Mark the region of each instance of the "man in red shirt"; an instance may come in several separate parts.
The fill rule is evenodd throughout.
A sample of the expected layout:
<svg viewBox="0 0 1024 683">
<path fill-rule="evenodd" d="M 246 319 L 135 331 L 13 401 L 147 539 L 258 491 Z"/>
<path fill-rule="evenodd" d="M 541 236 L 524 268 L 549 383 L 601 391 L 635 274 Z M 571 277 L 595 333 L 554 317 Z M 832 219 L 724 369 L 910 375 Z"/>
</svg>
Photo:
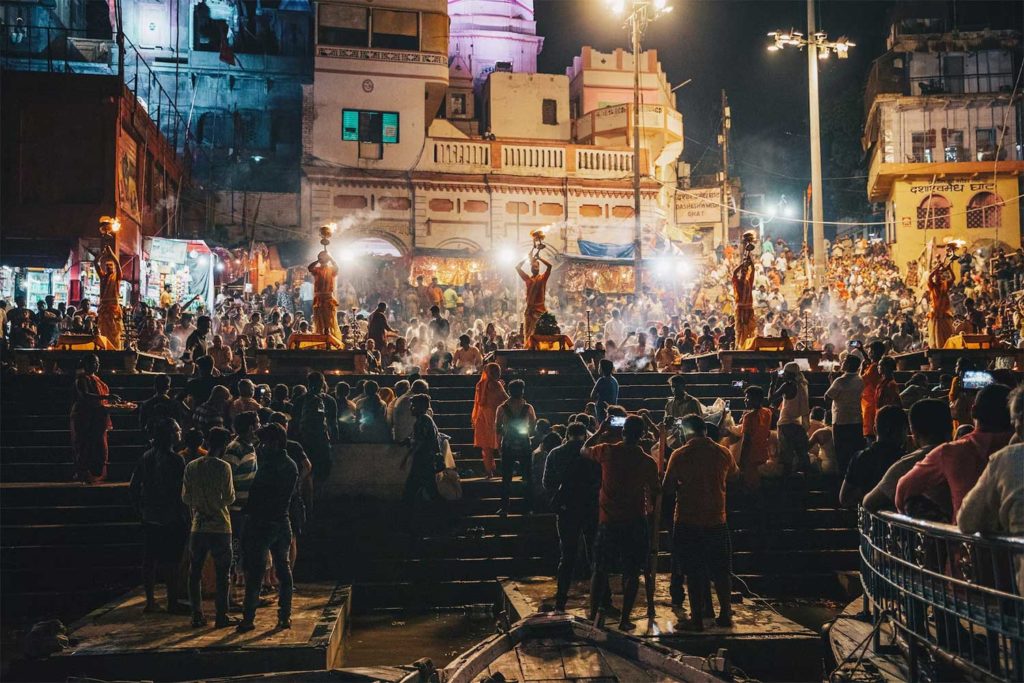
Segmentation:
<svg viewBox="0 0 1024 683">
<path fill-rule="evenodd" d="M 646 562 L 650 542 L 647 518 L 647 496 L 655 494 L 661 489 L 657 462 L 638 445 L 645 432 L 644 422 L 639 416 L 628 416 L 622 429 L 622 440 L 611 443 L 599 443 L 611 429 L 610 418 L 604 422 L 596 434 L 585 443 L 581 453 L 601 465 L 602 476 L 599 497 L 599 523 L 595 544 L 594 570 L 592 575 L 589 618 L 603 623 L 603 607 L 599 615 L 599 608 L 602 604 L 610 567 L 617 559 L 622 570 L 623 602 L 619 626 L 621 630 L 632 630 L 635 626 L 630 617 L 639 587 L 639 576 Z"/>
<path fill-rule="evenodd" d="M 691 608 L 690 622 L 681 626 L 686 630 L 703 631 L 703 615 L 713 616 L 713 605 L 703 603 L 710 590 L 709 581 L 713 581 L 718 598 L 720 615 L 715 622 L 722 627 L 731 627 L 731 541 L 726 519 L 726 483 L 729 476 L 739 472 L 730 451 L 707 437 L 707 424 L 699 415 L 687 415 L 680 420 L 685 444 L 671 454 L 664 480 L 664 488 L 676 490 L 673 537 L 673 555 L 682 573 L 686 575 Z"/>
<path fill-rule="evenodd" d="M 991 384 L 979 391 L 973 405 L 974 430 L 963 438 L 938 446 L 929 453 L 898 481 L 895 499 L 897 510 L 905 513 L 908 501 L 943 484 L 948 485 L 952 504 L 952 517 L 948 522 L 954 525 L 964 498 L 974 486 L 988 463 L 989 456 L 1007 445 L 1013 433 L 1008 406 L 1009 387 L 999 384 Z"/>
</svg>

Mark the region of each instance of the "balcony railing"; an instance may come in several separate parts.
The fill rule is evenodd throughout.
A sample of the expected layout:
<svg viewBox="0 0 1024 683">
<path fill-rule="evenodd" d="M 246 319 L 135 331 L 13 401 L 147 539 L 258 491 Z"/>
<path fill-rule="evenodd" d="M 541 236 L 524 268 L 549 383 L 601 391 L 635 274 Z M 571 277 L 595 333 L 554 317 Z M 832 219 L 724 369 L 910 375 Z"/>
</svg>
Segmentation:
<svg viewBox="0 0 1024 683">
<path fill-rule="evenodd" d="M 627 149 L 568 144 L 530 145 L 508 142 L 430 138 L 417 170 L 452 173 L 493 174 L 553 177 L 572 177 L 596 179 L 625 179 L 631 177 L 633 170 L 633 152 Z M 647 150 L 641 149 L 640 169 L 647 168 Z"/>
<path fill-rule="evenodd" d="M 861 510 L 860 527 L 861 574 L 867 600 L 875 621 L 887 617 L 896 629 L 906 650 L 912 681 L 924 680 L 931 661 L 938 666 L 953 667 L 971 676 L 1008 681 L 1024 681 L 1024 538 L 986 538 L 962 534 L 953 526 L 926 522 L 890 513 L 874 514 Z"/>
</svg>

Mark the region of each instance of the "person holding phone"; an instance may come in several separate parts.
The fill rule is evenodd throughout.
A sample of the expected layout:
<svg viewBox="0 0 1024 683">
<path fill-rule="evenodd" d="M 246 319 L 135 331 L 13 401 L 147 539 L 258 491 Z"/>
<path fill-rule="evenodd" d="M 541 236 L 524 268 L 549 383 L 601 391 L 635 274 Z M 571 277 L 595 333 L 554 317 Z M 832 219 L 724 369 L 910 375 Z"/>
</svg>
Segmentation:
<svg viewBox="0 0 1024 683">
<path fill-rule="evenodd" d="M 533 407 L 525 399 L 525 383 L 521 380 L 514 380 L 508 384 L 508 399 L 499 406 L 496 413 L 495 426 L 501 448 L 502 496 L 502 506 L 499 514 L 504 518 L 508 515 L 510 505 L 511 483 L 514 469 L 517 463 L 525 485 L 525 495 L 527 510 L 532 510 L 532 450 L 531 441 L 537 422 L 536 414 Z"/>
<path fill-rule="evenodd" d="M 796 362 L 789 362 L 780 372 L 780 382 L 770 396 L 770 404 L 780 406 L 778 422 L 779 455 L 786 474 L 796 471 L 806 472 L 809 468 L 809 452 L 808 433 L 810 418 L 808 383 Z"/>
<path fill-rule="evenodd" d="M 623 598 L 619 628 L 625 632 L 636 628 L 630 617 L 639 587 L 639 577 L 647 559 L 650 540 L 647 518 L 647 495 L 653 496 L 662 489 L 657 462 L 639 446 L 645 430 L 644 420 L 633 414 L 625 419 L 621 440 L 611 443 L 601 443 L 612 428 L 609 418 L 594 435 L 587 440 L 581 450 L 582 455 L 598 463 L 601 468 L 601 485 L 599 495 L 599 524 L 596 539 L 588 619 L 602 621 L 608 575 L 617 560 L 622 572 Z"/>
</svg>

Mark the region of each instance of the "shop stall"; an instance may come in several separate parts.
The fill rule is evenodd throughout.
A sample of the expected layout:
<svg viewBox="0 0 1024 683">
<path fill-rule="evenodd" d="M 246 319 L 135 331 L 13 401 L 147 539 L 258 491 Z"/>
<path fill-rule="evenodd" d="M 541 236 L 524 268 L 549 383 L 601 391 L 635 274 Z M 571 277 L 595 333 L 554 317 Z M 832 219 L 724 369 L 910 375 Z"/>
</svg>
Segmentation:
<svg viewBox="0 0 1024 683">
<path fill-rule="evenodd" d="M 69 302 L 69 274 L 71 266 L 71 243 L 63 240 L 50 240 L 4 239 L 0 245 L 0 297 L 12 303 L 16 296 L 24 296 L 29 306 L 34 307 L 36 302 L 52 294 L 57 302 Z"/>
<path fill-rule="evenodd" d="M 161 238 L 146 238 L 143 245 L 144 257 L 141 287 L 142 300 L 151 305 L 158 305 L 161 291 L 169 284 L 174 300 L 183 304 L 190 303 L 189 310 L 196 310 L 201 303 L 208 310 L 212 310 L 214 301 L 214 277 L 216 257 L 205 242 L 197 240 L 181 240 Z"/>
</svg>

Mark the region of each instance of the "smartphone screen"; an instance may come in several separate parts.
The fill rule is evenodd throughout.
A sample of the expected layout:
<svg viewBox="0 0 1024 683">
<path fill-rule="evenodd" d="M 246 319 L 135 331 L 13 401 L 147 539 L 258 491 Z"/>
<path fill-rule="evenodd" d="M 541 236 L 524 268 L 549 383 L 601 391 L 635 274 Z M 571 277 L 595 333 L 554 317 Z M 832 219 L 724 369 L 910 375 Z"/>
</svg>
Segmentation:
<svg viewBox="0 0 1024 683">
<path fill-rule="evenodd" d="M 964 372 L 962 383 L 964 389 L 969 390 L 978 390 L 988 385 L 993 384 L 995 380 L 991 373 L 984 371 L 971 370 Z"/>
<path fill-rule="evenodd" d="M 614 428 L 621 428 L 625 426 L 626 416 L 612 416 L 610 419 L 610 426 Z"/>
<path fill-rule="evenodd" d="M 732 387 L 737 388 L 743 388 L 744 384 L 743 380 L 732 381 Z"/>
</svg>

